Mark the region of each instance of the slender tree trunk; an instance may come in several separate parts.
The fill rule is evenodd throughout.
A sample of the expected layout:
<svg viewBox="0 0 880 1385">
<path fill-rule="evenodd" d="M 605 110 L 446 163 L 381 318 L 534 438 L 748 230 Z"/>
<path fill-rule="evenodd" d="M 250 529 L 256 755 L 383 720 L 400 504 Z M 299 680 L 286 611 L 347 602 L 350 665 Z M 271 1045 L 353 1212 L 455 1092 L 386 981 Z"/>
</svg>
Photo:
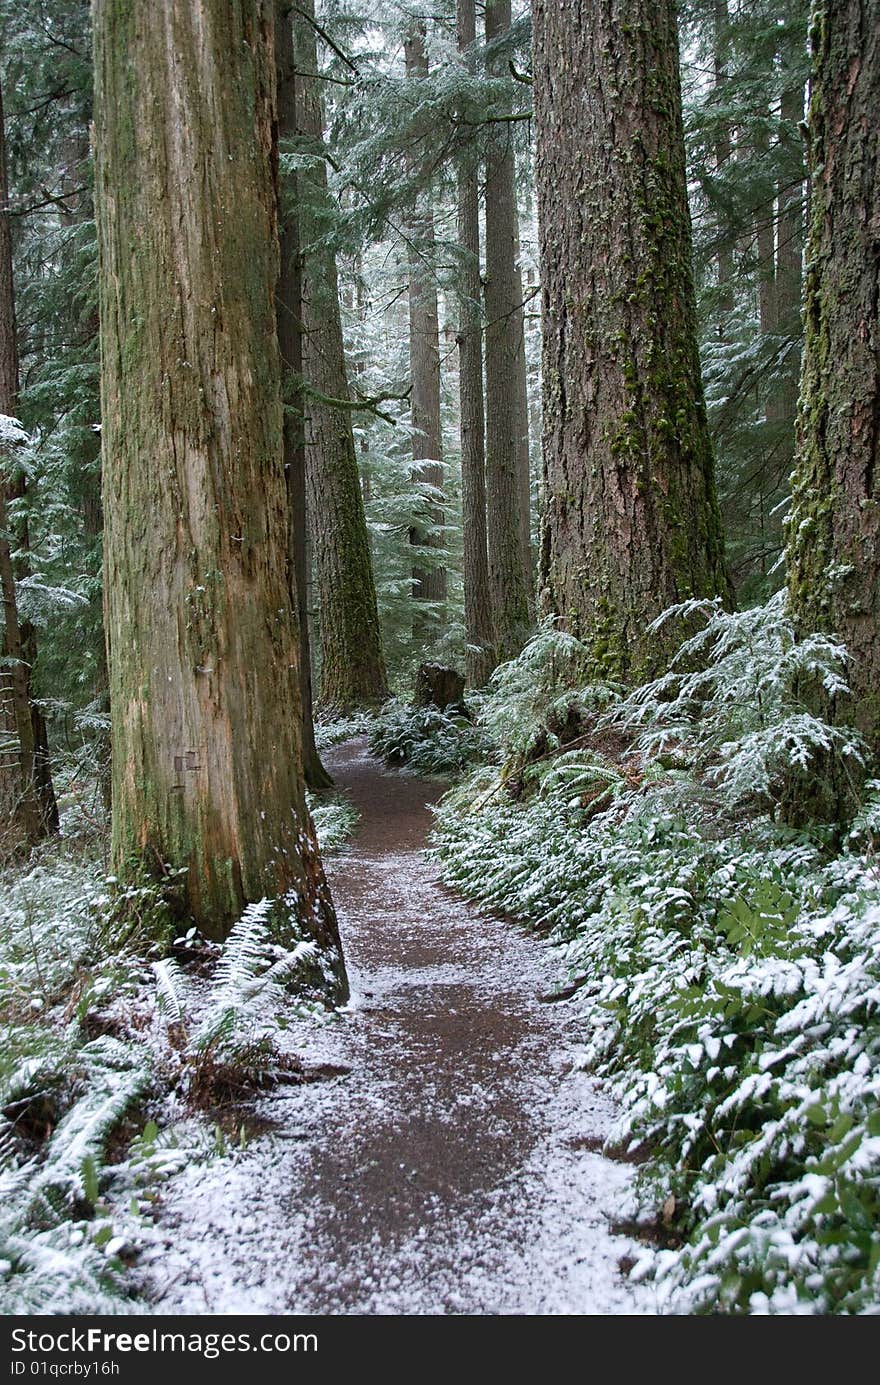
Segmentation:
<svg viewBox="0 0 880 1385">
<path fill-rule="evenodd" d="M 113 745 L 113 855 L 116 872 L 125 881 L 144 868 L 159 876 L 183 867 L 188 908 L 205 933 L 221 938 L 248 903 L 269 898 L 276 937 L 290 947 L 299 937 L 318 944 L 302 961 L 301 984 L 335 999 L 347 993 L 336 923 L 304 800 L 298 630 L 288 574 L 288 507 L 283 462 L 283 421 L 275 301 L 279 273 L 273 0 L 182 0 L 177 5 L 130 5 L 127 0 L 97 0 L 95 11 L 97 221 L 99 234 L 105 539 L 105 590 Z"/>
<path fill-rule="evenodd" d="M 811 35 L 814 65 L 810 118 L 811 205 L 806 260 L 804 358 L 798 426 L 798 452 L 788 533 L 789 589 L 792 612 L 802 632 L 823 628 L 845 641 L 851 657 L 852 717 L 876 750 L 880 745 L 880 529 L 880 344 L 878 338 L 878 254 L 880 250 L 880 0 L 827 0 L 814 19 Z"/>
<path fill-rule="evenodd" d="M 414 479 L 432 487 L 442 495 L 444 485 L 441 416 L 441 388 L 438 299 L 434 261 L 434 218 L 429 206 L 416 212 L 410 223 L 410 243 L 408 247 L 411 386 L 412 455 Z M 416 563 L 413 568 L 414 595 L 417 602 L 433 603 L 438 614 L 432 618 L 418 615 L 414 623 L 414 637 L 424 639 L 433 627 L 444 624 L 447 581 L 445 566 L 438 563 L 421 565 Z M 411 80 L 419 80 L 428 74 L 425 27 L 422 22 L 412 28 L 405 44 L 406 71 Z M 424 550 L 445 546 L 444 540 L 417 527 L 412 532 L 412 544 Z M 444 508 L 439 504 L 428 506 L 428 517 L 433 527 L 444 524 Z"/>
<path fill-rule="evenodd" d="M 698 357 L 674 0 L 583 0 L 565 5 L 537 0 L 534 16 L 538 191 L 544 290 L 544 461 L 546 501 L 541 570 L 545 604 L 563 625 L 587 641 L 600 672 L 635 681 L 663 666 L 675 635 L 646 628 L 666 607 L 690 597 L 730 596 Z"/>
<path fill-rule="evenodd" d="M 363 435 L 360 442 L 360 473 L 361 487 L 365 509 L 370 505 L 372 498 L 372 474 L 370 458 L 370 445 L 368 437 Z M 362 268 L 362 258 L 359 250 L 355 257 L 353 269 L 356 284 L 354 308 L 359 323 L 363 325 L 366 320 L 366 306 L 363 289 Z M 360 377 L 364 372 L 365 366 L 364 351 L 360 350 L 355 367 L 356 374 Z"/>
<path fill-rule="evenodd" d="M 458 237 L 462 260 L 459 283 L 459 373 L 463 534 L 463 581 L 464 589 L 467 680 L 472 687 L 484 687 L 496 663 L 491 594 L 488 570 L 481 303 L 479 194 L 477 167 L 463 162 L 458 175 Z M 476 39 L 475 0 L 457 0 L 457 28 L 459 49 L 465 63 L 470 65 Z"/>
<path fill-rule="evenodd" d="M 303 753 L 304 771 L 307 785 L 314 793 L 330 789 L 333 781 L 321 762 L 315 742 L 308 598 L 308 562 L 305 429 L 302 383 L 303 359 L 302 265 L 297 204 L 297 174 L 292 174 L 287 198 L 280 189 L 279 222 L 280 272 L 276 302 L 278 337 L 283 377 L 284 407 L 284 459 L 289 511 L 289 570 L 298 616 L 300 648 Z M 276 62 L 279 140 L 297 134 L 296 105 L 297 81 L 289 0 L 276 0 Z"/>
<path fill-rule="evenodd" d="M 775 225 L 776 215 L 775 200 L 766 205 L 761 206 L 754 213 L 755 250 L 757 261 L 757 280 L 759 328 L 762 337 L 776 333 L 778 320 L 776 296 L 776 238 Z M 769 133 L 764 130 L 756 133 L 757 152 L 765 159 L 769 157 Z"/>
<path fill-rule="evenodd" d="M 317 59 L 312 0 L 306 0 L 294 14 L 297 79 L 297 121 L 300 134 L 307 139 L 316 162 L 299 174 L 301 231 L 303 256 L 304 369 L 307 382 L 306 415 L 306 470 L 320 610 L 321 652 L 320 707 L 323 714 L 338 714 L 382 702 L 388 695 L 369 540 L 355 444 L 340 310 L 336 254 L 326 240 L 333 214 L 324 160 L 323 106 L 314 75 Z"/>
<path fill-rule="evenodd" d="M 99 316 L 97 303 L 74 294 L 68 306 L 67 327 L 71 340 L 84 342 L 81 359 L 90 367 L 89 382 L 80 406 L 81 420 L 69 443 L 69 460 L 76 476 L 72 496 L 81 520 L 82 534 L 95 556 L 87 555 L 93 563 L 99 553 L 103 531 L 103 515 L 101 499 L 101 436 L 93 425 L 100 419 L 99 346 Z M 68 273 L 73 274 L 84 226 L 93 226 L 95 215 L 93 191 L 87 171 L 91 162 L 90 134 L 91 108 L 66 142 L 67 159 L 62 182 L 63 206 L 58 209 L 61 224 L 76 229 L 64 253 Z M 87 615 L 83 622 L 88 658 L 92 663 L 90 697 L 94 711 L 109 712 L 109 687 L 103 621 L 103 600 L 99 582 L 92 583 Z M 98 774 L 98 787 L 109 822 L 111 789 L 110 776 L 110 731 L 92 732 L 92 746 Z"/>
<path fill-rule="evenodd" d="M 519 237 L 515 157 L 510 127 L 502 124 L 492 135 L 486 161 L 486 275 L 485 298 L 486 324 L 486 438 L 488 555 L 498 653 L 503 658 L 515 656 L 526 639 L 532 622 L 532 587 L 529 524 L 529 452 L 522 278 L 519 267 Z M 485 33 L 488 44 L 506 34 L 511 25 L 511 0 L 486 0 Z M 489 61 L 489 72 L 504 75 L 507 61 L 497 57 Z"/>
<path fill-rule="evenodd" d="M 726 101 L 728 35 L 730 20 L 727 0 L 713 0 L 714 89 L 722 103 Z M 718 292 L 717 308 L 718 312 L 718 336 L 723 342 L 727 335 L 727 318 L 734 308 L 733 274 L 734 264 L 732 244 L 726 239 L 722 239 L 716 257 Z M 723 176 L 732 156 L 732 140 L 728 121 L 721 121 L 717 124 L 714 150 L 716 175 Z"/>
<path fill-rule="evenodd" d="M 9 784 L 0 789 L 3 805 L 24 842 L 33 843 L 58 829 L 58 812 L 52 783 L 45 718 L 34 702 L 32 680 L 37 654 L 36 632 L 32 624 L 20 616 L 15 585 L 30 575 L 28 520 L 23 513 L 13 521 L 9 507 L 26 501 L 26 483 L 23 473 L 11 463 L 11 457 L 0 458 L 0 584 L 2 588 L 4 624 L 3 655 L 8 662 L 0 672 L 0 697 L 6 705 L 2 717 L 7 735 L 18 745 L 17 754 L 2 756 L 7 772 L 0 771 Z M 0 90 L 0 414 L 15 418 L 18 412 L 19 364 L 8 185 L 4 109 Z"/>
<path fill-rule="evenodd" d="M 28 668 L 24 658 L 12 558 L 8 538 L 8 515 L 4 485 L 0 487 L 0 593 L 3 605 L 4 631 L 3 649 L 4 661 L 0 669 L 0 809 L 3 815 L 3 836 L 0 840 L 0 850 L 4 854 L 19 847 L 35 843 L 41 836 L 41 815 L 35 780 L 35 751 L 28 693 Z"/>
<path fill-rule="evenodd" d="M 769 415 L 783 430 L 783 451 L 788 462 L 794 455 L 800 357 L 802 277 L 804 235 L 804 178 L 792 180 L 788 171 L 778 189 L 778 216 L 776 274 L 776 332 L 791 339 L 792 347 L 784 363 L 783 379 L 771 400 Z M 804 112 L 804 89 L 799 80 L 782 93 L 780 139 L 793 147 L 795 161 L 802 158 L 802 144 L 799 128 Z"/>
</svg>

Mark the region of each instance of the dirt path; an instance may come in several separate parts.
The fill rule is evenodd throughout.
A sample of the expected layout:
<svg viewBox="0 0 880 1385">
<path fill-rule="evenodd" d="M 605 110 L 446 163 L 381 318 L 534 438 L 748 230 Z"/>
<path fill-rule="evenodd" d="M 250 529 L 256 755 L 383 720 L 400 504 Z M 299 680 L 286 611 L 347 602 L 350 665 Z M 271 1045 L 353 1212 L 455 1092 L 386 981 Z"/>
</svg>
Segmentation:
<svg viewBox="0 0 880 1385">
<path fill-rule="evenodd" d="M 623 1281 L 617 1264 L 630 1245 L 608 1231 L 632 1173 L 591 1150 L 612 1114 L 594 1082 L 573 1069 L 578 1047 L 565 1007 L 540 1002 L 558 977 L 551 950 L 505 923 L 484 917 L 445 891 L 422 852 L 438 787 L 381 770 L 359 743 L 338 748 L 329 759 L 333 774 L 363 814 L 358 838 L 329 868 L 354 992 L 349 1017 L 325 1026 L 320 1061 L 348 1066 L 348 1074 L 285 1092 L 270 1103 L 277 1130 L 250 1145 L 237 1160 L 191 1170 L 168 1193 L 162 1226 L 172 1233 L 150 1272 L 158 1312 L 554 1314 L 651 1313 L 650 1294 Z"/>
</svg>

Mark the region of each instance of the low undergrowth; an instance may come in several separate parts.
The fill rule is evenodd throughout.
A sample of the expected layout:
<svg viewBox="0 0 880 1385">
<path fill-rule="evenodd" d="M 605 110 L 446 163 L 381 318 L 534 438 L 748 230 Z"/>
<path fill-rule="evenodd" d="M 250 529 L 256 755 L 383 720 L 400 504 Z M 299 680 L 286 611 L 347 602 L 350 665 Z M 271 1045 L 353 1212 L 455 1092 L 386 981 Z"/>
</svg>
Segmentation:
<svg viewBox="0 0 880 1385">
<path fill-rule="evenodd" d="M 337 850 L 349 840 L 355 831 L 358 823 L 358 812 L 352 803 L 342 795 L 320 796 L 307 795 L 309 809 L 313 822 L 321 853 L 325 855 Z"/>
<path fill-rule="evenodd" d="M 308 939 L 282 946 L 277 939 L 277 902 L 263 901 L 248 908 L 222 947 L 173 922 L 163 891 L 148 883 L 122 890 L 104 869 L 101 831 L 74 801 L 66 805 L 65 837 L 34 853 L 27 866 L 7 867 L 0 880 L 0 1310 L 9 1313 L 110 1313 L 139 1311 L 129 1295 L 129 1267 L 152 1236 L 153 1213 L 164 1181 L 188 1163 L 225 1153 L 244 1137 L 248 1104 L 269 1085 L 300 1080 L 304 1069 L 287 1031 L 296 1021 L 321 1022 L 325 1010 L 298 995 L 297 977 L 321 963 Z M 324 851 L 334 848 L 350 835 L 356 815 L 349 804 L 335 800 L 311 805 Z"/>
<path fill-rule="evenodd" d="M 370 751 L 392 766 L 406 767 L 415 774 L 445 778 L 457 777 L 466 769 L 492 753 L 493 744 L 485 729 L 476 723 L 471 714 L 452 707 L 442 709 L 433 705 L 419 706 L 395 697 L 383 705 L 372 724 L 369 733 Z"/>
<path fill-rule="evenodd" d="M 844 697 L 845 652 L 821 636 L 797 642 L 779 599 L 739 617 L 692 604 L 679 614 L 705 617 L 666 678 L 634 692 L 583 682 L 584 651 L 568 637 L 546 629 L 515 662 L 500 669 L 481 720 L 496 740 L 500 765 L 479 767 L 446 797 L 437 815 L 436 848 L 447 881 L 468 896 L 531 923 L 559 943 L 583 1022 L 586 1064 L 613 1081 L 624 1111 L 613 1141 L 652 1152 L 638 1174 L 636 1221 L 664 1229 L 665 1248 L 646 1248 L 633 1273 L 652 1277 L 671 1311 L 747 1313 L 871 1313 L 880 1306 L 880 881 L 875 854 L 880 824 L 880 784 L 867 781 L 859 814 L 844 832 L 838 823 L 795 829 L 784 822 L 787 796 L 818 772 L 858 782 L 863 751 L 856 737 L 813 714 L 811 690 L 821 685 L 826 697 Z"/>
</svg>

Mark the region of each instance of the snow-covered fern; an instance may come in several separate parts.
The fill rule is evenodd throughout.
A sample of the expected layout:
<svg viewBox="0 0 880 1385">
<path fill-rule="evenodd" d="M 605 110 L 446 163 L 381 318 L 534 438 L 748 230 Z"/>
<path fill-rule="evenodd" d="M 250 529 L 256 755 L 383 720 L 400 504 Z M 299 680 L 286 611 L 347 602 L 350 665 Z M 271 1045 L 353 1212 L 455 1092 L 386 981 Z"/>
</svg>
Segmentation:
<svg viewBox="0 0 880 1385">
<path fill-rule="evenodd" d="M 264 899 L 248 906 L 229 934 L 209 989 L 206 1010 L 198 1027 L 195 1040 L 198 1045 L 215 1042 L 221 1034 L 245 1033 L 249 1039 L 256 1036 L 270 1038 L 278 1032 L 291 1001 L 286 985 L 317 957 L 318 949 L 312 940 L 299 941 L 292 949 L 277 943 L 272 923 L 278 909 L 278 901 Z M 293 901 L 287 901 L 287 907 L 293 907 Z"/>
<path fill-rule="evenodd" d="M 705 625 L 681 644 L 666 674 L 630 692 L 606 711 L 599 726 L 619 728 L 633 735 L 636 752 L 649 761 L 672 753 L 716 787 L 726 803 L 733 806 L 754 798 L 770 804 L 781 799 L 791 770 L 807 771 L 819 756 L 834 756 L 844 767 L 861 765 L 865 749 L 858 734 L 849 727 L 832 724 L 812 710 L 811 701 L 818 689 L 828 701 L 847 698 L 846 651 L 839 643 L 821 633 L 798 637 L 787 611 L 785 593 L 778 593 L 764 606 L 731 614 L 718 601 L 688 601 L 666 611 L 654 624 L 654 629 L 672 620 L 704 619 Z"/>
</svg>

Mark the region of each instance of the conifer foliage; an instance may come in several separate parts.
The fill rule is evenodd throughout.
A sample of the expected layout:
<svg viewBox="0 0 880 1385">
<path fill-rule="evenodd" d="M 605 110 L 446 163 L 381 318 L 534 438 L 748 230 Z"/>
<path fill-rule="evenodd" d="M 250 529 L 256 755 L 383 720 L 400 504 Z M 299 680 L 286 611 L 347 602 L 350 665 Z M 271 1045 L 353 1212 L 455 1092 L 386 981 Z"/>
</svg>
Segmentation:
<svg viewBox="0 0 880 1385">
<path fill-rule="evenodd" d="M 437 870 L 411 877 L 393 834 L 411 829 L 361 794 L 363 776 L 437 816 L 430 850 L 448 887 L 540 935 L 559 980 L 550 1012 L 617 1110 L 610 1153 L 635 1159 L 629 1202 L 605 1209 L 635 1234 L 621 1269 L 671 1313 L 875 1313 L 880 1305 L 878 1062 L 880 771 L 878 211 L 880 0 L 338 0 L 0 0 L 0 1301 L 8 1312 L 96 1314 L 141 1306 L 148 1260 L 169 1250 L 160 1187 L 222 1186 L 267 1170 L 294 1110 L 325 1169 L 328 1111 L 347 1102 L 394 1167 L 354 1171 L 358 1226 L 383 1180 L 398 1194 L 400 1116 L 365 1058 L 377 1018 L 390 1034 L 398 1000 L 382 966 L 383 1005 L 352 1006 L 330 879 L 353 885 L 362 911 L 350 950 L 374 945 L 371 888 L 393 928 L 408 1017 L 420 1035 L 406 1090 L 433 1092 L 432 1024 L 453 1032 L 442 998 L 429 1014 L 423 957 L 422 890 L 444 911 Z M 580 1262 L 579 1135 L 553 1176 L 554 1258 Z M 291 1205 L 342 1196 L 290 1143 Z M 459 900 L 456 928 L 486 930 L 486 917 Z M 336 877 L 324 860 L 364 828 Z M 242 1218 L 234 1274 L 253 1256 Z M 361 1071 L 308 1061 L 332 1049 Z M 421 1274 L 424 1226 L 405 1251 Z M 480 980 L 479 1007 L 502 994 Z"/>
</svg>

